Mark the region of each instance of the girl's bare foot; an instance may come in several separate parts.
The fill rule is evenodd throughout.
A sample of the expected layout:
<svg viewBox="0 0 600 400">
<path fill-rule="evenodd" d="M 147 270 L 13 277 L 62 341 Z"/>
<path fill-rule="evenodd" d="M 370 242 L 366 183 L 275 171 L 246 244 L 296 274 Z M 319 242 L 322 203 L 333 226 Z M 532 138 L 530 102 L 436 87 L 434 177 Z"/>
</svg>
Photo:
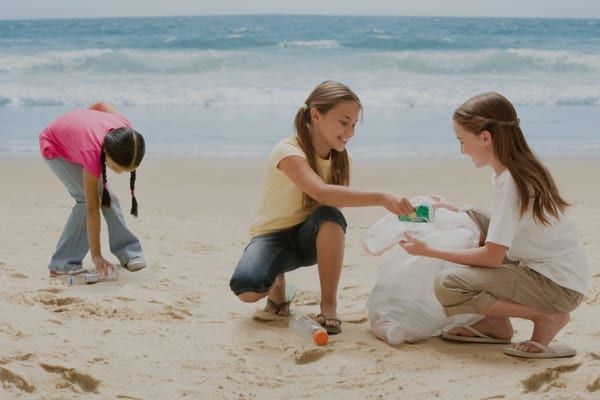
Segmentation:
<svg viewBox="0 0 600 400">
<path fill-rule="evenodd" d="M 285 279 L 284 275 L 279 275 L 276 279 L 274 283 L 271 287 L 268 294 L 267 301 L 264 311 L 281 316 L 289 316 L 289 304 L 286 299 L 285 286 Z"/>
<path fill-rule="evenodd" d="M 570 320 L 570 313 L 559 313 L 557 314 L 547 314 L 533 320 L 534 326 L 532 336 L 530 340 L 546 346 L 553 340 L 556 335 Z M 543 351 L 538 347 L 525 342 L 515 345 L 516 349 L 523 351 L 535 353 Z"/>
</svg>

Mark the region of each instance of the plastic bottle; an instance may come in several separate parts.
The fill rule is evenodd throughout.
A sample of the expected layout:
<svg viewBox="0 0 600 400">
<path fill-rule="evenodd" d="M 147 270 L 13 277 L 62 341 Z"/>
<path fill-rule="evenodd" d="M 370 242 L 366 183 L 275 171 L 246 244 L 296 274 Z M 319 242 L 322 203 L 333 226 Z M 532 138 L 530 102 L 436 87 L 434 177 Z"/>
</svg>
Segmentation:
<svg viewBox="0 0 600 400">
<path fill-rule="evenodd" d="M 100 273 L 96 271 L 88 271 L 83 273 L 70 275 L 66 275 L 67 283 L 70 286 L 81 284 L 93 284 L 98 282 L 113 281 L 117 281 L 119 275 L 118 270 L 118 266 L 113 267 L 115 268 L 110 269 L 105 273 Z"/>
<path fill-rule="evenodd" d="M 99 281 L 118 281 L 119 275 L 119 270 L 118 272 L 119 266 L 115 264 L 114 268 L 109 268 L 105 274 L 99 274 Z"/>
<path fill-rule="evenodd" d="M 326 345 L 328 341 L 328 332 L 318 323 L 307 315 L 300 313 L 295 313 L 291 315 L 289 322 L 289 326 L 292 331 L 298 335 L 312 341 L 315 345 L 320 346 Z"/>
<path fill-rule="evenodd" d="M 67 278 L 68 285 L 71 286 L 79 284 L 90 284 L 97 283 L 100 279 L 100 275 L 96 272 L 87 272 L 79 274 L 73 275 L 68 275 Z"/>
</svg>

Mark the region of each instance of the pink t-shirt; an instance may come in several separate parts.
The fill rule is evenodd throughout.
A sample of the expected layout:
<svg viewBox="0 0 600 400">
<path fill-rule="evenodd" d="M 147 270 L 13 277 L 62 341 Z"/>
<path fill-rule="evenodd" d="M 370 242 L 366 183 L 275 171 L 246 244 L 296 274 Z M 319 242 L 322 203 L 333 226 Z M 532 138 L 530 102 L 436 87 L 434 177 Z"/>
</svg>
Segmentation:
<svg viewBox="0 0 600 400">
<path fill-rule="evenodd" d="M 48 125 L 41 133 L 39 137 L 41 155 L 46 159 L 51 159 L 59 157 L 80 165 L 93 176 L 99 178 L 101 174 L 100 160 L 102 144 L 107 133 L 111 129 L 123 127 L 131 127 L 129 120 L 123 115 L 119 113 L 111 113 L 88 109 L 77 109 L 64 114 Z"/>
</svg>

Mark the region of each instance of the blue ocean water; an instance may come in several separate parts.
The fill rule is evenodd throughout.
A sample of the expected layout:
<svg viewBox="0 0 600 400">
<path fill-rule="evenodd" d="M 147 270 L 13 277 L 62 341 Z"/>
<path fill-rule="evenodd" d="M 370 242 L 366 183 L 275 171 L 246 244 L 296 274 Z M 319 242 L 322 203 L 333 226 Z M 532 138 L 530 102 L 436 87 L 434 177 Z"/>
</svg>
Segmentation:
<svg viewBox="0 0 600 400">
<path fill-rule="evenodd" d="M 37 154 L 37 134 L 49 121 L 67 109 L 85 106 L 102 97 L 125 112 L 149 142 L 149 154 L 159 156 L 226 157 L 264 157 L 277 139 L 291 133 L 294 114 L 314 86 L 327 78 L 344 82 L 357 92 L 365 107 L 364 118 L 350 147 L 357 158 L 436 157 L 458 156 L 458 148 L 452 133 L 450 118 L 453 109 L 472 95 L 491 90 L 500 91 L 517 105 L 525 132 L 535 150 L 542 155 L 600 156 L 600 20 L 505 18 L 444 18 L 256 15 L 187 17 L 0 21 L 0 157 Z"/>
</svg>

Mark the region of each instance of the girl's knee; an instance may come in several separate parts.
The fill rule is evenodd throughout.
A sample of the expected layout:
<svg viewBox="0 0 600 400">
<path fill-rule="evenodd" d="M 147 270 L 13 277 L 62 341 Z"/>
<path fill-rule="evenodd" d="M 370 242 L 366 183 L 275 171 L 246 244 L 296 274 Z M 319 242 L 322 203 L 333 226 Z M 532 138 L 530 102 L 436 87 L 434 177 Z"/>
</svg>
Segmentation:
<svg viewBox="0 0 600 400">
<path fill-rule="evenodd" d="M 255 276 L 250 275 L 246 274 L 235 274 L 230 280 L 229 286 L 233 293 L 237 296 L 243 301 L 250 298 L 250 294 L 253 293 L 263 292 L 268 290 L 268 288 L 264 288 L 264 283 L 259 281 L 259 279 Z"/>
<path fill-rule="evenodd" d="M 264 294 L 262 294 L 254 292 L 248 291 L 250 292 L 244 292 L 237 294 L 237 297 L 243 302 L 249 303 L 253 303 L 259 300 L 264 297 Z"/>
<path fill-rule="evenodd" d="M 315 225 L 319 226 L 326 223 L 332 223 L 336 224 L 341 227 L 344 233 L 346 232 L 347 224 L 346 220 L 343 214 L 339 209 L 335 207 L 325 206 L 321 206 L 314 211 L 312 216 L 315 222 Z"/>
<path fill-rule="evenodd" d="M 439 302 L 443 305 L 447 304 L 447 300 L 452 294 L 455 290 L 461 288 L 456 277 L 452 270 L 444 270 L 437 274 L 434 281 L 434 292 Z"/>
</svg>

